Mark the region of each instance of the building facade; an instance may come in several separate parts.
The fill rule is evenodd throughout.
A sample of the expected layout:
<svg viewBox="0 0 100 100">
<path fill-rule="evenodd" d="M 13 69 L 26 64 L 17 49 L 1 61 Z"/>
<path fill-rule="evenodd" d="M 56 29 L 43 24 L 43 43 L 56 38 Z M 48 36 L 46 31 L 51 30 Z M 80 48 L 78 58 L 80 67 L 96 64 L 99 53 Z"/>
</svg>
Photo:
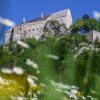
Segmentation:
<svg viewBox="0 0 100 100">
<path fill-rule="evenodd" d="M 72 16 L 70 10 L 71 9 L 67 9 L 65 10 L 59 11 L 48 16 L 45 16 L 44 18 L 43 13 L 40 18 L 34 19 L 30 21 L 26 22 L 24 20 L 24 23 L 20 25 L 15 26 L 12 31 L 12 29 L 11 29 L 6 32 L 5 39 L 5 43 L 8 44 L 9 44 L 10 39 L 12 39 L 12 41 L 16 41 L 22 39 L 31 38 L 33 37 L 38 40 L 43 34 L 43 30 L 46 23 L 50 20 L 56 20 L 60 23 L 62 23 L 66 25 L 66 28 L 69 28 L 72 24 Z"/>
<path fill-rule="evenodd" d="M 91 30 L 93 31 L 88 31 L 90 32 L 86 33 L 86 37 L 87 37 L 89 41 L 94 42 L 97 38 L 100 42 L 100 32 L 98 32 L 94 30 Z"/>
</svg>

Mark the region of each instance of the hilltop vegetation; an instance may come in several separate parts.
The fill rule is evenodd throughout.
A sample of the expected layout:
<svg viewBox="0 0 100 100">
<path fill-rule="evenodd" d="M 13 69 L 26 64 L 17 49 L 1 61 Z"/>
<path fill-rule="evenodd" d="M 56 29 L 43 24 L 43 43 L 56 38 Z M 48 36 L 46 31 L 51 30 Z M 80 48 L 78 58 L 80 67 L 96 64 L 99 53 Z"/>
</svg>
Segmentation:
<svg viewBox="0 0 100 100">
<path fill-rule="evenodd" d="M 71 29 L 72 33 L 77 33 L 79 31 L 84 31 L 86 34 L 88 31 L 95 30 L 99 32 L 100 32 L 100 20 L 96 20 L 96 19 L 90 17 L 90 16 L 86 14 L 84 15 L 83 16 L 83 17 L 76 20 L 72 26 L 71 25 Z"/>
</svg>

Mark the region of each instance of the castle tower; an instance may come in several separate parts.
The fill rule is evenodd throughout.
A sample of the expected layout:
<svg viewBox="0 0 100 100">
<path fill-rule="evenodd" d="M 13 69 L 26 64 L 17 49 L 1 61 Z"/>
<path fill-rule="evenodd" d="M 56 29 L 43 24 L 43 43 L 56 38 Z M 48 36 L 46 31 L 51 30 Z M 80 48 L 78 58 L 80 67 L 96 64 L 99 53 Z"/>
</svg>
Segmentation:
<svg viewBox="0 0 100 100">
<path fill-rule="evenodd" d="M 25 18 L 23 18 L 22 23 L 23 24 L 26 22 Z"/>
<path fill-rule="evenodd" d="M 41 18 L 45 17 L 44 16 L 43 11 L 41 14 Z"/>
<path fill-rule="evenodd" d="M 57 20 L 60 22 L 64 23 L 68 29 L 72 24 L 72 17 L 70 9 L 66 9 L 66 10 L 59 11 L 55 13 L 51 14 L 52 19 Z"/>
</svg>

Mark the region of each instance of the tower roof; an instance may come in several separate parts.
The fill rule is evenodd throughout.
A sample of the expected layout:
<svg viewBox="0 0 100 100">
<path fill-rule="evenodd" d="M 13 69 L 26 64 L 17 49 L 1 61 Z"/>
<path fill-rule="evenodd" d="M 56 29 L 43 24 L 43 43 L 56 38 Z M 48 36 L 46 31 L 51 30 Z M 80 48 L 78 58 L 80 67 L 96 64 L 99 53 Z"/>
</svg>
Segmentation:
<svg viewBox="0 0 100 100">
<path fill-rule="evenodd" d="M 64 10 L 63 10 L 56 12 L 52 14 L 51 13 L 52 18 L 58 18 L 66 16 L 68 14 L 70 14 L 70 9 L 66 9 Z"/>
<path fill-rule="evenodd" d="M 42 19 L 41 17 L 39 18 L 33 19 L 25 23 L 31 23 L 35 22 L 42 21 L 46 20 L 49 16 L 48 14 L 48 16 L 44 16 Z"/>
</svg>

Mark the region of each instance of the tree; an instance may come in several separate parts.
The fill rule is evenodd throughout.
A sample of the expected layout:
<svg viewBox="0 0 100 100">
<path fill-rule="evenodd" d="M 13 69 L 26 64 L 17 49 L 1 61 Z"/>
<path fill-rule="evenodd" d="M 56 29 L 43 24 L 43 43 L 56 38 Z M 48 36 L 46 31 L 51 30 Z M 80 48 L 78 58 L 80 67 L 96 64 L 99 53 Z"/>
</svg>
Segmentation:
<svg viewBox="0 0 100 100">
<path fill-rule="evenodd" d="M 91 30 L 95 30 L 100 31 L 100 21 L 95 20 L 94 18 L 90 18 L 86 13 L 84 16 L 83 14 L 83 17 L 76 20 L 72 26 L 70 27 L 71 29 L 71 33 L 76 33 L 80 32 L 80 33 L 85 31 L 85 33 L 91 31 Z"/>
<path fill-rule="evenodd" d="M 81 92 L 82 90 L 85 96 L 86 96 L 90 94 L 91 93 L 91 89 L 94 89 L 95 77 L 94 72 L 93 74 L 93 70 L 95 70 L 94 66 L 92 66 L 93 58 L 94 58 L 93 55 L 94 57 L 93 52 L 95 51 L 91 52 L 93 51 L 84 50 L 78 57 L 76 61 L 76 74 L 75 72 L 76 75 L 74 76 L 78 76 L 76 78 L 76 84 L 79 88 L 80 86 Z"/>
<path fill-rule="evenodd" d="M 77 19 L 74 24 L 75 26 L 76 27 L 81 28 L 82 27 L 84 23 L 82 19 Z"/>
<path fill-rule="evenodd" d="M 79 29 L 77 29 L 79 28 L 74 26 L 74 24 L 71 31 L 71 33 L 77 33 Z"/>
<path fill-rule="evenodd" d="M 98 29 L 98 24 L 96 20 L 92 18 L 91 18 L 89 19 L 88 19 L 85 21 L 83 26 L 86 33 L 87 32 L 93 30 L 93 29 L 96 30 Z"/>
<path fill-rule="evenodd" d="M 30 45 L 31 48 L 35 49 L 37 47 L 38 43 L 38 41 L 34 38 L 30 38 L 26 40 L 27 44 Z"/>
<path fill-rule="evenodd" d="M 83 26 L 83 20 L 81 19 L 77 19 L 72 27 L 72 31 L 70 32 L 74 33 L 77 33 Z"/>
<path fill-rule="evenodd" d="M 66 57 L 69 53 L 72 45 L 71 44 L 70 40 L 68 36 L 61 36 L 57 42 L 56 49 L 55 50 L 55 54 L 58 55 L 59 58 L 56 63 L 55 61 L 56 64 L 55 66 L 56 68 L 56 72 L 59 80 L 61 81 L 63 78 L 63 74 L 65 67 L 66 67 L 63 63 Z"/>
<path fill-rule="evenodd" d="M 82 18 L 83 21 L 86 21 L 90 18 L 89 15 L 85 14 L 84 14 Z"/>
<path fill-rule="evenodd" d="M 98 23 L 98 27 L 97 31 L 99 31 L 100 33 L 100 20 L 96 23 Z"/>
</svg>

